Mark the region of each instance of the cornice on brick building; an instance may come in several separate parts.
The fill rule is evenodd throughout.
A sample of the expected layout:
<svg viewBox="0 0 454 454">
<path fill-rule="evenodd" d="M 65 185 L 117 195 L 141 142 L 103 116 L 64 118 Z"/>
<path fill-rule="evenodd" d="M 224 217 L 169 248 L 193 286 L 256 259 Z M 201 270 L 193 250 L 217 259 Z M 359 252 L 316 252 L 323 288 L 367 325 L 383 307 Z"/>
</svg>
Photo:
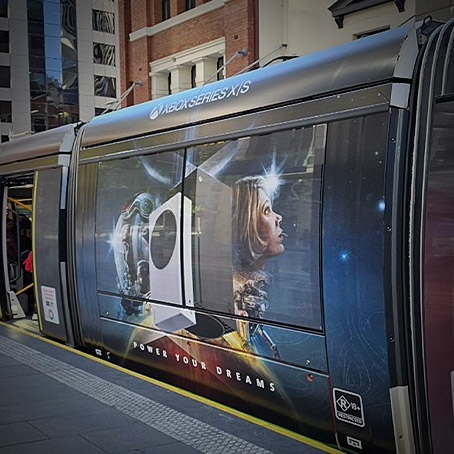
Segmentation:
<svg viewBox="0 0 454 454">
<path fill-rule="evenodd" d="M 129 40 L 132 42 L 141 39 L 145 37 L 149 37 L 166 30 L 203 15 L 224 7 L 225 3 L 230 0 L 212 0 L 209 2 L 201 5 L 196 8 L 189 10 L 168 19 L 153 26 L 141 28 L 129 34 Z"/>
</svg>

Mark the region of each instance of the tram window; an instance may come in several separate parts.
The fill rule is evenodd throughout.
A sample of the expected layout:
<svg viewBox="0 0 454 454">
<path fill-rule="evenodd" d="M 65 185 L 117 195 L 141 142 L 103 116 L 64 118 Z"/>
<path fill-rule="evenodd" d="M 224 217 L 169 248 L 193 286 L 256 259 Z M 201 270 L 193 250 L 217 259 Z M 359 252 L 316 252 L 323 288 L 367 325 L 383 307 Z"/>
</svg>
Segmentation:
<svg viewBox="0 0 454 454">
<path fill-rule="evenodd" d="M 222 313 L 232 313 L 241 317 L 267 320 L 316 329 L 321 329 L 319 277 L 319 252 L 321 167 L 323 162 L 326 134 L 326 124 L 312 127 L 294 129 L 261 136 L 195 147 L 188 150 L 188 163 L 185 181 L 185 195 L 192 200 L 193 210 L 192 233 L 192 254 L 195 306 Z"/>
<path fill-rule="evenodd" d="M 183 170 L 183 152 L 177 151 L 166 153 L 103 162 L 99 163 L 97 196 L 96 225 L 97 281 L 99 290 L 137 299 L 153 298 L 153 292 L 162 286 L 168 286 L 169 282 L 156 282 L 150 283 L 149 244 L 154 248 L 152 257 L 154 268 L 165 267 L 177 240 L 176 227 L 180 222 L 180 209 L 172 210 L 172 203 L 181 195 L 181 185 Z M 110 312 L 110 316 L 122 318 L 135 315 L 142 306 L 118 298 L 117 314 Z M 152 229 L 148 227 L 151 213 L 159 213 Z M 179 275 L 174 277 L 170 276 L 171 280 L 179 279 Z"/>
</svg>

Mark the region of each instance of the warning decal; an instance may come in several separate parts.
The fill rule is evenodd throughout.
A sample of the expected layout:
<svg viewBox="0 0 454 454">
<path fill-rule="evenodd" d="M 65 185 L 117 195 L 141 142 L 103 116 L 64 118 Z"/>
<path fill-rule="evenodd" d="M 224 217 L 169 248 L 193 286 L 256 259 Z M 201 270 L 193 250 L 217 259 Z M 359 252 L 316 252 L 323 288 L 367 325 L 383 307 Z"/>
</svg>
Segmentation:
<svg viewBox="0 0 454 454">
<path fill-rule="evenodd" d="M 42 306 L 43 304 L 44 319 L 50 323 L 59 324 L 59 317 L 57 305 L 56 291 L 54 287 L 41 286 Z"/>
<path fill-rule="evenodd" d="M 365 422 L 364 418 L 362 400 L 360 395 L 347 391 L 336 388 L 334 388 L 333 392 L 335 411 L 336 418 L 344 422 L 352 424 L 361 427 L 365 427 Z"/>
</svg>

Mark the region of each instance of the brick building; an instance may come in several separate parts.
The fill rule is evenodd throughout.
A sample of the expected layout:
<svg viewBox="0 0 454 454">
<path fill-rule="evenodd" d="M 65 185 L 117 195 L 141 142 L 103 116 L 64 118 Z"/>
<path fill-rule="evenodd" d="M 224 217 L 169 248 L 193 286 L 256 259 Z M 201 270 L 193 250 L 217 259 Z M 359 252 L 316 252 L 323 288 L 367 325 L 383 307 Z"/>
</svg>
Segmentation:
<svg viewBox="0 0 454 454">
<path fill-rule="evenodd" d="M 178 92 L 227 76 L 231 76 L 247 66 L 257 58 L 257 0 L 134 0 L 119 0 L 118 5 L 119 15 L 121 86 L 121 92 L 125 92 L 133 83 L 142 82 L 130 92 L 123 105 L 130 105 Z M 225 63 L 225 71 L 221 69 Z"/>
<path fill-rule="evenodd" d="M 434 3 L 422 0 L 188 0 L 118 0 L 121 93 L 130 93 L 121 106 L 130 105 L 161 97 L 233 75 L 258 61 L 260 66 L 284 59 L 307 54 L 399 26 L 405 23 L 419 21 L 430 15 L 435 19 L 446 20 L 451 17 L 453 0 L 438 0 Z M 218 71 L 225 64 L 224 70 Z"/>
</svg>

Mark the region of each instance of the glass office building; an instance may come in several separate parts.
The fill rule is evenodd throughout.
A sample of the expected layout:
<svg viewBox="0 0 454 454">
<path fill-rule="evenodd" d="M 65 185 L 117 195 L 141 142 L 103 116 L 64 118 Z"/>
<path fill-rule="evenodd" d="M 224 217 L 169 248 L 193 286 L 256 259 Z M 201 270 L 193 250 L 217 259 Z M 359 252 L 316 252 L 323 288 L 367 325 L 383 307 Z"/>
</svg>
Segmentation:
<svg viewBox="0 0 454 454">
<path fill-rule="evenodd" d="M 36 132 L 44 130 L 67 123 L 79 121 L 78 93 L 77 26 L 75 4 L 75 0 L 28 0 L 29 63 L 32 130 Z"/>
<path fill-rule="evenodd" d="M 2 142 L 24 134 L 37 132 L 80 120 L 86 121 L 107 108 L 119 95 L 119 70 L 116 65 L 119 60 L 117 0 L 0 0 L 0 126 Z"/>
</svg>

